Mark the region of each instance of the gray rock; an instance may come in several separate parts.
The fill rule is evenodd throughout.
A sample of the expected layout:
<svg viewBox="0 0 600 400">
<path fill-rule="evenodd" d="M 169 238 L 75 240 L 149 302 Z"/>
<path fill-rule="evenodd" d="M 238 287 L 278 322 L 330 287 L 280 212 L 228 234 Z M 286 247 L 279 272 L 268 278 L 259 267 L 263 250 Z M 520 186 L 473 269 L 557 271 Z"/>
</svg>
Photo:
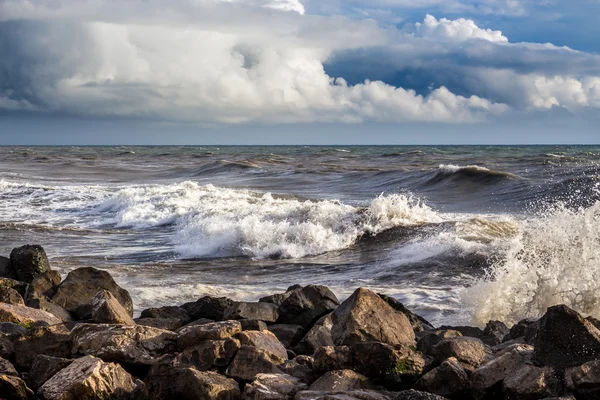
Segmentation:
<svg viewBox="0 0 600 400">
<path fill-rule="evenodd" d="M 50 326 L 33 328 L 25 334 L 19 337 L 14 341 L 15 359 L 17 366 L 24 368 L 30 368 L 37 355 L 45 355 L 66 358 L 70 356 L 70 332 L 64 324 Z"/>
<path fill-rule="evenodd" d="M 330 371 L 326 373 L 318 379 L 310 386 L 309 390 L 316 391 L 329 391 L 333 390 L 335 391 L 339 390 L 344 391 L 350 390 L 373 389 L 374 385 L 370 382 L 368 378 L 363 375 L 351 370 L 336 370 L 334 371 Z"/>
<path fill-rule="evenodd" d="M 296 393 L 299 391 L 307 389 L 307 385 L 301 382 L 296 378 L 292 376 L 284 374 L 258 374 L 253 382 L 246 385 L 243 392 L 242 398 L 246 400 L 284 400 L 293 399 Z"/>
<path fill-rule="evenodd" d="M 225 311 L 224 318 L 228 320 L 238 320 L 242 319 L 259 320 L 269 323 L 277 322 L 278 316 L 278 309 L 276 305 L 270 303 L 250 302 L 233 302 Z"/>
<path fill-rule="evenodd" d="M 30 284 L 34 278 L 50 270 L 50 265 L 46 254 L 43 248 L 38 245 L 26 245 L 12 250 L 10 256 L 10 265 L 13 272 L 17 279 Z"/>
<path fill-rule="evenodd" d="M 455 358 L 449 358 L 440 364 L 439 366 L 423 375 L 415 384 L 415 389 L 428 392 L 442 396 L 454 398 L 468 398 L 470 386 L 469 378 L 462 366 Z"/>
<path fill-rule="evenodd" d="M 490 347 L 486 345 L 480 340 L 475 338 L 462 336 L 464 337 L 456 337 L 445 339 L 436 345 L 433 350 L 433 354 L 438 364 L 451 357 L 455 357 L 467 371 L 473 371 L 477 368 L 484 362 L 491 358 L 492 352 Z"/>
<path fill-rule="evenodd" d="M 299 325 L 308 330 L 320 318 L 336 309 L 340 303 L 334 293 L 325 286 L 315 285 L 308 285 L 308 286 L 289 291 L 289 295 L 281 304 L 278 309 L 279 313 L 279 319 L 278 323 L 285 324 Z"/>
<path fill-rule="evenodd" d="M 222 340 L 230 338 L 242 331 L 241 324 L 237 321 L 221 321 L 223 322 L 218 322 L 200 325 L 195 325 L 184 328 L 180 331 L 177 340 L 177 345 L 180 351 L 185 349 L 196 345 L 203 341 L 210 340 Z"/>
<path fill-rule="evenodd" d="M 325 346 L 334 346 L 334 344 L 331 331 L 333 326 L 332 317 L 330 313 L 317 321 L 311 329 L 306 334 L 294 348 L 294 350 L 297 354 L 312 355 L 319 348 Z"/>
<path fill-rule="evenodd" d="M 234 301 L 224 297 L 217 297 L 205 296 L 194 302 L 186 303 L 181 306 L 189 315 L 194 321 L 202 318 L 209 319 L 216 321 L 222 321 L 224 318 L 225 311 Z"/>
<path fill-rule="evenodd" d="M 92 306 L 92 320 L 97 323 L 131 325 L 135 325 L 135 323 L 128 312 L 112 294 L 112 293 L 106 290 L 100 290 L 92 300 L 91 304 Z"/>
</svg>

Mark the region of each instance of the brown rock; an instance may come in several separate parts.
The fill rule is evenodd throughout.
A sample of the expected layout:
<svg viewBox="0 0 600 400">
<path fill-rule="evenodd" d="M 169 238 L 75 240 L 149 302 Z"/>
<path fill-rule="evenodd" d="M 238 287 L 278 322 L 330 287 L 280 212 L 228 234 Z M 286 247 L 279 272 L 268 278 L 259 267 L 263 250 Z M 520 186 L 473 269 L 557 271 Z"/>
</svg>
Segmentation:
<svg viewBox="0 0 600 400">
<path fill-rule="evenodd" d="M 50 267 L 47 256 L 43 248 L 38 245 L 26 245 L 12 250 L 10 256 L 10 262 L 11 268 L 18 280 L 29 283 L 37 276 L 42 274 L 50 270 Z"/>
<path fill-rule="evenodd" d="M 0 357 L 0 375 L 6 375 L 19 376 L 15 368 L 10 361 Z"/>
<path fill-rule="evenodd" d="M 396 311 L 385 302 L 375 293 L 367 289 L 359 288 L 333 312 L 332 317 L 333 324 L 332 331 L 333 342 L 337 345 L 353 345 L 360 342 L 375 341 L 392 344 L 400 344 L 415 345 L 415 335 L 409 320 L 404 314 Z"/>
<path fill-rule="evenodd" d="M 219 367 L 226 367 L 230 364 L 240 347 L 240 342 L 236 339 L 229 338 L 224 340 L 212 340 L 204 341 L 197 345 L 188 349 L 177 355 L 174 361 L 174 365 L 180 366 L 193 367 L 200 371 L 207 371 Z"/>
<path fill-rule="evenodd" d="M 177 341 L 177 345 L 180 351 L 193 346 L 194 346 L 205 340 L 223 340 L 229 338 L 241 332 L 242 331 L 241 324 L 237 321 L 221 321 L 223 322 L 218 322 L 200 325 L 195 325 L 184 328 L 179 331 L 179 335 Z"/>
<path fill-rule="evenodd" d="M 2 399 L 13 400 L 33 400 L 36 398 L 32 390 L 27 387 L 24 381 L 20 378 L 15 376 L 9 375 L 0 375 L 0 395 Z"/>
<path fill-rule="evenodd" d="M 299 381 L 308 385 L 312 384 L 316 379 L 317 377 L 314 371 L 312 357 L 308 356 L 299 356 L 291 360 L 287 360 L 281 365 L 278 368 L 286 374 L 294 377 L 298 379 Z"/>
<path fill-rule="evenodd" d="M 186 303 L 181 306 L 190 316 L 194 321 L 202 318 L 209 319 L 216 321 L 222 321 L 224 318 L 225 311 L 234 301 L 224 297 L 217 297 L 205 296 L 194 302 Z"/>
<path fill-rule="evenodd" d="M 45 323 L 50 325 L 57 324 L 62 322 L 59 318 L 45 311 L 40 310 L 20 305 L 12 305 L 4 303 L 0 303 L 0 322 L 11 322 L 26 327 L 32 326 L 37 323 Z"/>
<path fill-rule="evenodd" d="M 385 392 L 381 391 L 365 390 L 332 391 L 312 391 L 308 390 L 298 392 L 295 397 L 295 400 L 430 400 L 430 398 L 418 397 L 400 397 L 400 394 Z M 445 399 L 437 397 L 431 400 Z"/>
<path fill-rule="evenodd" d="M 577 398 L 585 400 L 594 400 L 600 398 L 600 360 L 594 360 L 586 363 L 574 369 L 571 373 L 571 377 Z"/>
<path fill-rule="evenodd" d="M 14 349 L 13 344 L 10 338 L 7 336 L 0 335 L 0 357 L 7 359 L 12 359 L 14 355 Z"/>
<path fill-rule="evenodd" d="M 410 322 L 413 328 L 414 332 L 422 332 L 434 329 L 434 326 L 422 317 L 412 312 L 405 307 L 402 303 L 395 299 L 391 297 L 384 294 L 377 294 L 395 310 L 401 312 L 406 315 Z"/>
<path fill-rule="evenodd" d="M 541 399 L 547 397 L 551 397 L 559 395 L 560 384 L 554 376 L 554 371 L 550 368 L 542 368 L 531 365 L 525 365 L 513 372 L 504 380 L 504 390 L 507 398 L 518 400 Z"/>
<path fill-rule="evenodd" d="M 492 350 L 480 340 L 472 337 L 454 337 L 445 339 L 436 345 L 433 350 L 433 354 L 438 364 L 451 357 L 455 357 L 467 371 L 473 371 L 477 368 L 484 362 L 491 358 Z"/>
<path fill-rule="evenodd" d="M 336 370 L 334 371 L 330 371 L 326 373 L 318 379 L 310 386 L 309 390 L 314 391 L 335 391 L 339 390 L 343 391 L 350 390 L 369 389 L 373 389 L 374 385 L 370 382 L 368 378 L 352 370 Z"/>
<path fill-rule="evenodd" d="M 279 324 L 271 325 L 268 329 L 273 332 L 286 348 L 292 348 L 302 339 L 304 331 L 303 327 L 299 325 Z"/>
<path fill-rule="evenodd" d="M 270 303 L 250 302 L 234 302 L 225 310 L 224 319 L 231 320 L 247 319 L 252 320 L 260 320 L 269 323 L 277 322 L 278 317 L 278 309 L 276 305 Z"/>
<path fill-rule="evenodd" d="M 315 285 L 310 285 L 287 292 L 290 293 L 285 300 L 279 305 L 279 324 L 301 325 L 304 329 L 308 329 L 320 318 L 336 309 L 340 303 L 336 296 L 330 289 L 325 286 Z"/>
<path fill-rule="evenodd" d="M 174 306 L 164 306 L 166 307 L 154 308 L 150 308 L 142 311 L 140 318 L 171 318 L 180 320 L 182 325 L 184 325 L 191 321 L 191 318 L 187 312 L 182 308 Z"/>
<path fill-rule="evenodd" d="M 92 300 L 91 304 L 92 306 L 92 320 L 97 323 L 116 324 L 131 325 L 135 325 L 135 323 L 127 311 L 121 304 L 112 294 L 112 293 L 106 290 L 100 290 Z"/>
<path fill-rule="evenodd" d="M 13 305 L 19 305 L 23 306 L 25 305 L 23 297 L 15 290 L 11 288 L 3 286 L 0 286 L 0 302 Z"/>
<path fill-rule="evenodd" d="M 29 382 L 32 389 L 36 391 L 47 381 L 55 375 L 56 373 L 70 365 L 72 361 L 68 359 L 43 355 L 39 355 L 34 358 L 31 369 Z"/>
<path fill-rule="evenodd" d="M 181 320 L 174 318 L 139 318 L 134 320 L 135 323 L 139 325 L 152 327 L 165 330 L 176 331 L 183 326 L 182 325 Z"/>
<path fill-rule="evenodd" d="M 28 306 L 34 308 L 47 312 L 53 315 L 58 318 L 63 322 L 70 322 L 74 321 L 73 316 L 68 312 L 62 308 L 55 304 L 50 302 L 47 298 L 43 297 L 38 299 L 30 298 L 28 302 Z"/>
<path fill-rule="evenodd" d="M 246 400 L 282 400 L 293 399 L 296 393 L 302 390 L 306 390 L 307 385 L 301 382 L 296 378 L 292 376 L 284 374 L 258 374 L 253 382 L 246 385 L 244 391 L 242 398 Z"/>
<path fill-rule="evenodd" d="M 286 349 L 272 332 L 268 331 L 244 331 L 239 334 L 238 337 L 242 346 L 252 346 L 278 359 L 286 360 L 288 358 Z"/>
<path fill-rule="evenodd" d="M 257 320 L 243 320 L 238 320 L 241 324 L 243 332 L 244 331 L 253 330 L 257 331 L 261 331 L 268 330 L 267 324 L 265 322 Z"/>
<path fill-rule="evenodd" d="M 439 343 L 443 340 L 448 338 L 455 337 L 459 337 L 463 335 L 459 331 L 451 330 L 436 330 L 428 332 L 418 340 L 417 345 L 417 350 L 425 354 L 433 355 L 433 348 Z"/>
<path fill-rule="evenodd" d="M 353 365 L 352 350 L 349 346 L 324 346 L 317 350 L 314 355 L 314 370 L 319 373 L 324 373 L 329 371 L 351 369 Z"/>
<path fill-rule="evenodd" d="M 29 304 L 30 300 L 35 299 L 48 298 L 52 298 L 56 292 L 57 288 L 60 284 L 61 280 L 61 276 L 59 272 L 49 270 L 40 275 L 36 276 L 29 285 L 26 291 L 25 298 L 28 306 L 34 307 Z"/>
<path fill-rule="evenodd" d="M 316 322 L 313 326 L 294 348 L 294 350 L 297 354 L 312 355 L 319 348 L 325 346 L 334 346 L 334 344 L 331 331 L 333 326 L 332 317 L 330 313 Z"/>
<path fill-rule="evenodd" d="M 15 357 L 16 364 L 20 367 L 25 368 L 30 368 L 34 360 L 39 355 L 45 355 L 66 358 L 70 356 L 70 344 L 69 331 L 66 326 L 61 324 L 51 326 L 32 328 L 25 334 L 21 336 L 14 341 Z"/>
<path fill-rule="evenodd" d="M 178 334 L 179 333 L 184 329 L 193 326 L 199 325 L 203 325 L 216 322 L 214 320 L 203 318 L 199 318 L 201 319 L 195 320 L 175 330 Z M 243 325 L 242 328 L 243 330 Z"/>
<path fill-rule="evenodd" d="M 0 286 L 5 287 L 11 288 L 15 290 L 23 297 L 25 296 L 28 285 L 26 282 L 17 281 L 17 280 L 9 278 L 0 278 Z"/>
<path fill-rule="evenodd" d="M 281 374 L 282 370 L 279 368 L 286 360 L 278 358 L 252 346 L 242 346 L 229 366 L 226 371 L 227 376 L 244 381 L 250 382 L 254 380 L 257 374 L 265 373 L 269 374 L 272 373 Z"/>
<path fill-rule="evenodd" d="M 428 372 L 417 381 L 415 385 L 415 389 L 432 393 L 442 396 L 459 399 L 469 397 L 468 393 L 470 386 L 468 376 L 460 363 L 454 358 L 449 358 L 443 362 L 436 368 Z"/>
</svg>

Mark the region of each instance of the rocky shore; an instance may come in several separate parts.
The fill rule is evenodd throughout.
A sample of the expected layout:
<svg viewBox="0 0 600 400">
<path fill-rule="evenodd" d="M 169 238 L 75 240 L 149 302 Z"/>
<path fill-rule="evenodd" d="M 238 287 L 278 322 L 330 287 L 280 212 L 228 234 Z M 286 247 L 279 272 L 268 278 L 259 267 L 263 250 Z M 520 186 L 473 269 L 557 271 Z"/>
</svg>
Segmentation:
<svg viewBox="0 0 600 400">
<path fill-rule="evenodd" d="M 237 302 L 230 299 L 207 296 L 183 305 L 147 309 L 133 320 L 133 302 L 127 291 L 117 285 L 108 272 L 89 267 L 73 270 L 63 280 L 58 272 L 52 270 L 42 247 L 29 245 L 14 249 L 8 258 L 0 256 L 0 399 L 74 400 L 79 399 L 168 399 L 337 400 L 546 399 L 600 399 L 600 320 L 585 318 L 562 304 L 551 308 L 538 320 L 524 320 L 509 328 L 501 322 L 491 320 L 484 329 L 464 326 L 435 327 L 392 298 L 360 287 L 342 303 L 326 286 L 292 286 L 284 293 L 273 294 L 256 302 Z"/>
</svg>

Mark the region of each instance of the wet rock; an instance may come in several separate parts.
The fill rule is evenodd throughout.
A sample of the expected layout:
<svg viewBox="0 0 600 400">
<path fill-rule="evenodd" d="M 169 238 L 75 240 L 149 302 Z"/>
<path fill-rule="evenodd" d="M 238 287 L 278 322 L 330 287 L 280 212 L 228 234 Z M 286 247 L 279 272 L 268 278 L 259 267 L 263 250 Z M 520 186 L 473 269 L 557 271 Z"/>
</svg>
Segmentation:
<svg viewBox="0 0 600 400">
<path fill-rule="evenodd" d="M 55 294 L 58 287 L 61 281 L 61 276 L 59 272 L 50 270 L 34 278 L 27 288 L 25 298 L 28 306 L 34 307 L 29 304 L 31 300 L 46 298 L 52 298 Z"/>
<path fill-rule="evenodd" d="M 98 358 L 91 356 L 87 356 L 75 360 L 68 366 L 57 373 L 40 387 L 37 395 L 44 400 L 83 399 L 117 399 L 122 400 L 129 399 L 134 400 L 146 398 L 147 394 L 145 386 L 141 381 L 136 380 L 119 365 L 105 362 Z"/>
<path fill-rule="evenodd" d="M 138 318 L 133 321 L 138 325 L 147 326 L 166 330 L 175 331 L 183 326 L 179 319 L 169 318 Z"/>
<path fill-rule="evenodd" d="M 224 318 L 228 320 L 238 320 L 242 319 L 259 320 L 269 323 L 277 322 L 278 316 L 277 306 L 271 303 L 249 302 L 233 302 L 225 311 Z"/>
<path fill-rule="evenodd" d="M 207 371 L 216 368 L 227 367 L 231 362 L 240 347 L 240 342 L 236 339 L 230 339 L 223 340 L 213 340 L 205 341 L 193 347 L 189 348 L 177 355 L 174 361 L 175 365 L 182 366 L 191 366 L 200 371 Z"/>
<path fill-rule="evenodd" d="M 600 360 L 594 360 L 586 363 L 574 369 L 570 374 L 577 397 L 577 399 L 589 400 L 598 399 L 600 398 Z"/>
<path fill-rule="evenodd" d="M 504 323 L 500 321 L 489 321 L 484 329 L 481 339 L 484 343 L 490 346 L 494 346 L 501 343 L 506 336 L 510 331 L 508 327 Z"/>
<path fill-rule="evenodd" d="M 15 360 L 17 365 L 22 368 L 30 368 L 37 355 L 45 355 L 66 358 L 70 356 L 70 342 L 69 331 L 65 325 L 60 324 L 51 326 L 32 328 L 25 334 L 16 339 L 13 343 L 15 351 Z"/>
<path fill-rule="evenodd" d="M 60 371 L 70 365 L 73 360 L 62 358 L 43 355 L 39 355 L 34 358 L 31 369 L 29 384 L 32 389 L 36 391 L 47 381 Z"/>
<path fill-rule="evenodd" d="M 436 330 L 434 331 L 428 332 L 418 340 L 417 345 L 417 350 L 425 354 L 432 355 L 434 347 L 443 340 L 448 338 L 457 337 L 461 337 L 462 335 L 459 331 L 453 330 Z"/>
<path fill-rule="evenodd" d="M 305 287 L 290 291 L 288 296 L 281 304 L 278 309 L 280 317 L 278 323 L 285 324 L 299 325 L 306 329 L 308 329 L 320 318 L 336 309 L 340 303 L 336 296 L 326 286 L 314 285 L 309 285 Z"/>
<path fill-rule="evenodd" d="M 575 311 L 562 304 L 561 306 L 550 307 L 540 321 L 540 323 L 535 345 L 534 360 L 542 365 L 553 366 L 557 371 L 569 367 L 581 365 L 587 362 L 600 358 L 600 331 L 592 324 Z"/>
<path fill-rule="evenodd" d="M 560 389 L 560 384 L 554 375 L 554 371 L 550 368 L 542 368 L 531 365 L 525 365 L 513 372 L 504 380 L 504 390 L 507 398 L 518 400 L 541 399 L 547 397 L 551 397 L 559 395 Z"/>
<path fill-rule="evenodd" d="M 143 318 L 168 318 L 179 319 L 183 325 L 189 323 L 191 320 L 191 318 L 187 312 L 182 308 L 174 306 L 164 306 L 166 307 L 154 308 L 150 308 L 142 311 L 140 317 Z"/>
<path fill-rule="evenodd" d="M 263 351 L 269 355 L 273 356 L 277 359 L 285 360 L 288 358 L 286 349 L 273 333 L 269 331 L 244 331 L 239 334 L 238 337 L 242 346 L 251 346 Z"/>
<path fill-rule="evenodd" d="M 91 355 L 101 358 L 106 361 L 142 365 L 153 364 L 162 355 L 176 350 L 177 335 L 169 331 L 137 325 L 132 326 L 122 325 L 96 324 L 79 324 L 71 331 L 72 355 Z"/>
<path fill-rule="evenodd" d="M 186 303 L 181 306 L 189 315 L 194 321 L 203 318 L 210 319 L 216 321 L 222 321 L 224 318 L 225 310 L 232 305 L 233 301 L 224 297 L 219 297 L 205 296 L 194 302 Z"/>
<path fill-rule="evenodd" d="M 0 303 L 0 322 L 11 322 L 25 327 L 29 327 L 41 322 L 51 325 L 58 324 L 62 322 L 59 318 L 45 311 L 40 310 L 20 305 L 13 305 L 4 303 Z"/>
<path fill-rule="evenodd" d="M 367 377 L 352 370 L 336 370 L 334 371 L 330 371 L 326 373 L 318 379 L 310 386 L 309 390 L 316 391 L 340 390 L 344 391 L 349 390 L 372 389 L 375 387 L 374 386 Z"/>
<path fill-rule="evenodd" d="M 94 297 L 91 302 L 92 308 L 92 320 L 97 323 L 116 324 L 131 325 L 135 325 L 135 323 L 127 311 L 121 304 L 112 294 L 112 293 L 106 290 L 100 290 Z"/>
<path fill-rule="evenodd" d="M 177 345 L 180 351 L 185 349 L 196 345 L 203 341 L 210 340 L 222 340 L 230 338 L 242 331 L 241 324 L 237 321 L 221 321 L 223 322 L 218 322 L 200 325 L 195 325 L 187 327 L 181 330 L 177 339 Z"/>
<path fill-rule="evenodd" d="M 317 350 L 314 355 L 314 370 L 319 373 L 324 373 L 329 371 L 338 370 L 351 369 L 353 365 L 352 350 L 349 346 L 324 346 Z"/>
<path fill-rule="evenodd" d="M 533 345 L 535 343 L 539 326 L 539 320 L 533 319 L 525 319 L 520 321 L 511 328 L 508 334 L 504 337 L 503 341 L 515 340 L 522 337 L 525 343 Z"/>
<path fill-rule="evenodd" d="M 238 351 L 234 359 L 225 372 L 227 376 L 243 381 L 250 382 L 254 380 L 258 374 L 265 373 L 269 374 L 271 373 L 280 374 L 284 372 L 279 367 L 283 364 L 285 360 L 263 351 L 252 346 L 242 346 Z"/>
<path fill-rule="evenodd" d="M 489 346 L 485 345 L 481 340 L 475 338 L 462 336 L 464 337 L 456 337 L 445 339 L 436 345 L 433 349 L 433 354 L 438 364 L 451 357 L 456 358 L 462 365 L 465 370 L 472 371 L 479 367 L 482 363 L 491 358 L 492 351 Z"/>
<path fill-rule="evenodd" d="M 242 329 L 244 331 L 254 330 L 259 331 L 268 330 L 267 324 L 265 322 L 258 320 L 247 320 L 243 319 L 238 321 L 241 323 Z"/>
<path fill-rule="evenodd" d="M 25 296 L 28 285 L 26 282 L 22 282 L 14 279 L 8 278 L 0 278 L 0 287 L 7 287 L 15 290 L 23 297 Z"/>
<path fill-rule="evenodd" d="M 0 375 L 0 398 L 10 400 L 35 400 L 35 394 L 26 385 L 24 381 L 20 378 L 15 376 L 9 375 Z"/>
<path fill-rule="evenodd" d="M 298 354 L 311 355 L 319 348 L 325 346 L 334 346 L 334 344 L 331 331 L 333 326 L 332 317 L 330 313 L 317 321 L 311 329 L 306 334 L 294 348 L 294 351 Z"/>
<path fill-rule="evenodd" d="M 50 270 L 50 265 L 46 254 L 43 248 L 38 245 L 25 245 L 12 250 L 10 254 L 10 265 L 13 272 L 17 279 L 30 284 L 34 278 Z"/>
<path fill-rule="evenodd" d="M 10 265 L 10 259 L 6 257 L 0 256 L 0 277 L 7 278 L 15 279 L 16 277 Z"/>
<path fill-rule="evenodd" d="M 282 343 L 286 348 L 292 348 L 302 339 L 304 331 L 303 327 L 299 325 L 279 324 L 271 325 L 268 329 L 275 334 L 275 335 Z"/>
<path fill-rule="evenodd" d="M 453 358 L 449 358 L 443 362 L 437 367 L 427 373 L 418 380 L 415 385 L 415 389 L 425 391 L 449 398 L 460 399 L 470 398 L 468 393 L 470 386 L 469 377 L 457 359 Z"/>
<path fill-rule="evenodd" d="M 13 305 L 19 305 L 24 306 L 25 304 L 23 297 L 15 290 L 11 288 L 3 286 L 0 286 L 0 302 Z"/>
<path fill-rule="evenodd" d="M 10 361 L 0 357 L 0 375 L 6 375 L 19 376 L 15 368 Z"/>
<path fill-rule="evenodd" d="M 297 392 L 303 390 L 307 390 L 307 385 L 301 382 L 296 378 L 292 376 L 284 374 L 258 374 L 253 382 L 246 385 L 244 391 L 242 398 L 246 400 L 280 400 L 293 399 Z"/>
<path fill-rule="evenodd" d="M 80 320 L 91 318 L 92 307 L 91 302 L 95 295 L 102 289 L 109 291 L 121 304 L 131 317 L 133 314 L 133 302 L 128 292 L 116 284 L 114 280 L 108 272 L 89 267 L 85 267 L 71 271 L 57 289 L 56 294 L 52 297 L 51 301 L 59 306 L 72 313 Z"/>
<path fill-rule="evenodd" d="M 404 314 L 396 311 L 384 301 L 375 293 L 367 289 L 359 288 L 332 313 L 333 326 L 331 331 L 333 340 L 336 345 L 352 345 L 360 342 L 375 341 L 392 344 L 400 344 L 415 345 L 415 335 L 409 320 Z"/>
<path fill-rule="evenodd" d="M 422 317 L 412 312 L 405 307 L 402 303 L 395 299 L 391 297 L 384 294 L 378 294 L 384 301 L 397 311 L 401 312 L 406 315 L 410 322 L 415 332 L 422 332 L 435 329 L 434 326 Z"/>
</svg>

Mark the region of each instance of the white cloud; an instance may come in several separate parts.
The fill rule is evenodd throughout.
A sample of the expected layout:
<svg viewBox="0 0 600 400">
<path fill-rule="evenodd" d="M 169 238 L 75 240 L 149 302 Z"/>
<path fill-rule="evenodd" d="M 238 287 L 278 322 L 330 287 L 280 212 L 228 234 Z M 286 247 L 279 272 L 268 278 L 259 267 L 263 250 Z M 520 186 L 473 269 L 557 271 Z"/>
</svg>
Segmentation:
<svg viewBox="0 0 600 400">
<path fill-rule="evenodd" d="M 502 35 L 502 31 L 494 31 L 490 29 L 482 29 L 477 26 L 474 21 L 462 18 L 455 20 L 451 20 L 444 18 L 439 20 L 431 15 L 427 15 L 422 23 L 415 23 L 415 34 L 421 37 L 444 41 L 457 41 L 459 42 L 471 39 L 480 39 L 492 42 L 508 42 L 508 38 Z"/>
</svg>

